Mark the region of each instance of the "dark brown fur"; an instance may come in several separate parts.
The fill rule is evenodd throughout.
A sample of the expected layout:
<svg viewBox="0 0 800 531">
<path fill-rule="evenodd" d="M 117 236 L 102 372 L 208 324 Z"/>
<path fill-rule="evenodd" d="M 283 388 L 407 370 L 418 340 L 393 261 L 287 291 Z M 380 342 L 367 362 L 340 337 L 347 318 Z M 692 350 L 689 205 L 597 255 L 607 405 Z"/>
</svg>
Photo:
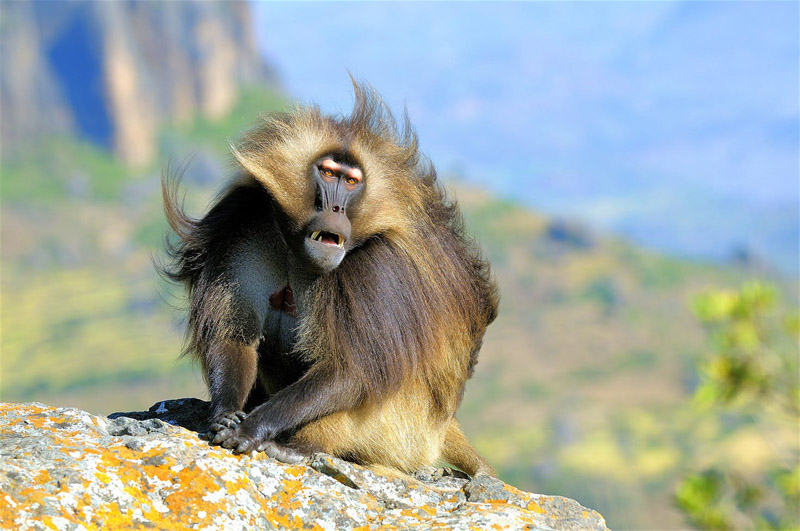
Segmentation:
<svg viewBox="0 0 800 531">
<path fill-rule="evenodd" d="M 368 88 L 355 84 L 356 104 L 352 116 L 339 119 L 324 116 L 315 108 L 299 108 L 296 112 L 268 117 L 232 149 L 241 169 L 206 216 L 197 221 L 186 216 L 175 199 L 176 187 L 165 181 L 164 194 L 166 215 L 180 241 L 168 249 L 174 261 L 166 274 L 187 286 L 190 297 L 187 350 L 200 359 L 209 385 L 220 444 L 242 451 L 261 449 L 281 455 L 272 440 L 305 454 L 321 449 L 359 462 L 410 471 L 443 457 L 471 474 L 490 473 L 491 469 L 466 441 L 453 417 L 476 362 L 485 328 L 497 315 L 497 294 L 487 264 L 465 234 L 460 214 L 438 185 L 433 167 L 418 154 L 416 136 L 407 123 L 400 135 L 386 106 Z M 314 214 L 314 189 L 307 176 L 310 164 L 327 152 L 362 168 L 365 175 L 364 197 L 348 215 L 353 226 L 348 251 L 338 268 L 316 276 L 296 274 L 297 258 L 285 233 L 300 227 Z M 269 298 L 286 283 L 290 284 L 297 301 L 297 317 L 270 307 Z M 251 411 L 243 421 L 232 412 L 246 407 Z M 403 447 L 410 443 L 421 446 L 413 451 Z"/>
</svg>

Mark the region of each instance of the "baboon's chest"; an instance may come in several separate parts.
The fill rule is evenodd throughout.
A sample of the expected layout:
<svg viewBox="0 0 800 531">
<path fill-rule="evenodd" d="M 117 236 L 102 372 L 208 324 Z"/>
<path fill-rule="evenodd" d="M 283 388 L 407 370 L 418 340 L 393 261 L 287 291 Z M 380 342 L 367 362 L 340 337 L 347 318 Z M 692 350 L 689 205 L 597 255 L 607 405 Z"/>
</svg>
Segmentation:
<svg viewBox="0 0 800 531">
<path fill-rule="evenodd" d="M 297 317 L 297 309 L 294 297 L 293 289 L 287 284 L 285 287 L 274 292 L 269 298 L 269 306 L 274 310 L 285 313 L 293 317 Z"/>
</svg>

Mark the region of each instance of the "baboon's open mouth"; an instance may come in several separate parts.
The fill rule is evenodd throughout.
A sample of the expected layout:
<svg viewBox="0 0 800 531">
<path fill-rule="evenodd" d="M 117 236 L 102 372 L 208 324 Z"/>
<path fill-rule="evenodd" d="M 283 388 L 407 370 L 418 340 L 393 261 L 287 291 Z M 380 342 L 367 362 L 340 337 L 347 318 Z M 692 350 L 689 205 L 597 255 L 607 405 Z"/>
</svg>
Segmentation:
<svg viewBox="0 0 800 531">
<path fill-rule="evenodd" d="M 343 247 L 345 242 L 345 238 L 340 234 L 324 231 L 316 231 L 311 233 L 309 237 L 313 240 L 330 245 L 335 245 L 339 247 Z"/>
</svg>

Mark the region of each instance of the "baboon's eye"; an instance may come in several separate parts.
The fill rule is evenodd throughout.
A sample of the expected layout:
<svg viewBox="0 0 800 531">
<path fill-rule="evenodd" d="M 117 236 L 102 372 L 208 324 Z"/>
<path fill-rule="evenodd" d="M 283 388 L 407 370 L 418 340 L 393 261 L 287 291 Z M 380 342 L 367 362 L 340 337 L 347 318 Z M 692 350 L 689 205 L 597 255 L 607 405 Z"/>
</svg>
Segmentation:
<svg viewBox="0 0 800 531">
<path fill-rule="evenodd" d="M 351 185 L 351 186 L 356 184 L 358 182 L 355 178 L 351 177 L 347 177 L 345 180 L 346 184 Z"/>
<path fill-rule="evenodd" d="M 320 168 L 320 172 L 322 176 L 329 177 L 334 177 L 334 173 L 331 169 L 327 168 Z"/>
</svg>

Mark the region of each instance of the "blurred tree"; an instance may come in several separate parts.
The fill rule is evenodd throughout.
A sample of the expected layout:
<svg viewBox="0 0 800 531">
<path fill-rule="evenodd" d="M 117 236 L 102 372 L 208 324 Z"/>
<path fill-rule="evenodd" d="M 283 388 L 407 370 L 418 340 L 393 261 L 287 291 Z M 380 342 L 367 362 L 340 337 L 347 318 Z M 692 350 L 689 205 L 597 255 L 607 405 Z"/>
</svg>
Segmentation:
<svg viewBox="0 0 800 531">
<path fill-rule="evenodd" d="M 798 434 L 800 426 L 800 388 L 798 384 L 798 334 L 800 330 L 800 315 L 796 312 L 790 315 L 779 310 L 777 289 L 769 285 L 751 282 L 736 292 L 710 292 L 700 296 L 694 302 L 694 313 L 709 331 L 713 352 L 702 368 L 703 380 L 694 397 L 697 407 L 721 406 L 727 413 L 740 413 L 756 417 L 771 415 L 785 425 L 790 433 Z M 736 470 L 736 463 L 711 467 L 685 477 L 676 488 L 675 501 L 693 525 L 705 529 L 800 529 L 800 442 L 797 435 L 789 448 L 777 448 L 770 462 L 755 474 Z"/>
</svg>

